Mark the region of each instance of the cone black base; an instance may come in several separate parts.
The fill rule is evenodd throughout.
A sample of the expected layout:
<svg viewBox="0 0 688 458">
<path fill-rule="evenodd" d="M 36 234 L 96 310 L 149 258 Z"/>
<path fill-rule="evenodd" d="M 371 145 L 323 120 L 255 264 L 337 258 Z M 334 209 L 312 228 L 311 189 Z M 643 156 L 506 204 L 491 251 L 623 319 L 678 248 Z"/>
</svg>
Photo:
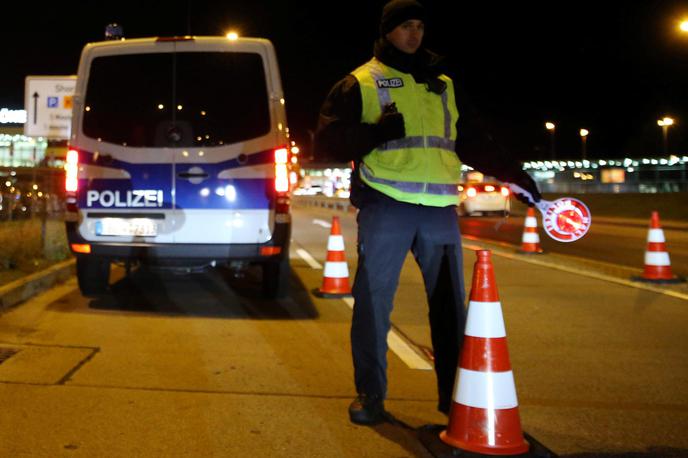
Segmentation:
<svg viewBox="0 0 688 458">
<path fill-rule="evenodd" d="M 686 282 L 686 278 L 682 277 L 676 277 L 669 279 L 649 279 L 639 276 L 633 276 L 630 280 L 634 281 L 657 284 L 673 284 L 682 283 Z"/>
<path fill-rule="evenodd" d="M 519 249 L 515 251 L 519 254 L 532 255 L 541 255 L 546 253 L 543 251 L 534 251 L 536 252 L 530 251 L 524 251 Z"/>
<path fill-rule="evenodd" d="M 423 426 L 418 429 L 418 436 L 420 441 L 431 454 L 434 458 L 484 458 L 489 457 L 493 458 L 505 455 L 488 455 L 470 452 L 453 448 L 442 441 L 439 437 L 439 433 L 446 429 L 446 425 L 439 425 L 431 424 Z M 512 458 L 557 458 L 558 456 L 536 440 L 531 436 L 524 432 L 524 436 L 530 445 L 530 449 L 526 454 L 507 455 Z"/>
<path fill-rule="evenodd" d="M 316 297 L 325 298 L 342 298 L 353 297 L 351 293 L 327 293 L 321 292 L 319 288 L 315 288 L 312 292 Z"/>
</svg>

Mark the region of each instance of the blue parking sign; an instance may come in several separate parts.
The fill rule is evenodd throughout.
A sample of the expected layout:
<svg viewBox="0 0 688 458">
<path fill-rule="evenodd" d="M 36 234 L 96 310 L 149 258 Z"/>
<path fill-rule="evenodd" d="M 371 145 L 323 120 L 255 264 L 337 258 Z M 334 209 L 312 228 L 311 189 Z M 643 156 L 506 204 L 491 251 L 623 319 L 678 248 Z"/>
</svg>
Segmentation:
<svg viewBox="0 0 688 458">
<path fill-rule="evenodd" d="M 59 98 L 57 97 L 47 97 L 47 107 L 50 108 L 57 108 L 59 104 Z"/>
</svg>

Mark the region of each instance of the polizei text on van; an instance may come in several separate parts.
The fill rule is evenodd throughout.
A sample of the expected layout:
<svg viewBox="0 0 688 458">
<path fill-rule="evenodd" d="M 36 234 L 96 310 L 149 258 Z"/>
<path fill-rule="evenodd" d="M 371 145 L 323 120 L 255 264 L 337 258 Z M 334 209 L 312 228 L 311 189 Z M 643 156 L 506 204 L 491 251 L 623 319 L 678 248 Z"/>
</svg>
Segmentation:
<svg viewBox="0 0 688 458">
<path fill-rule="evenodd" d="M 125 191 L 113 190 L 105 190 L 101 191 L 95 190 L 87 190 L 87 207 L 93 207 L 95 202 L 101 207 L 143 208 L 158 207 L 163 207 L 163 190 L 144 189 L 146 190 L 129 190 Z"/>
</svg>

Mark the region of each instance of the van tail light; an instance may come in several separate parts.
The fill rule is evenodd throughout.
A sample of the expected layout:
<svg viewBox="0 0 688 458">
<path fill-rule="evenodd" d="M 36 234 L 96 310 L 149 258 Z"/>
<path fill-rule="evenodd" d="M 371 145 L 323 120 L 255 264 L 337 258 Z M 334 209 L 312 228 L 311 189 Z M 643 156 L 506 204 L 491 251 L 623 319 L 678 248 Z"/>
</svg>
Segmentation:
<svg viewBox="0 0 688 458">
<path fill-rule="evenodd" d="M 289 168 L 289 155 L 287 147 L 282 147 L 275 150 L 274 154 L 275 160 L 275 180 L 274 185 L 277 196 L 275 210 L 277 214 L 288 214 L 290 209 L 290 200 L 289 193 L 290 189 Z"/>
<path fill-rule="evenodd" d="M 282 249 L 280 246 L 266 246 L 260 248 L 260 255 L 263 256 L 272 256 L 277 255 L 281 253 Z"/>
<path fill-rule="evenodd" d="M 65 190 L 69 193 L 76 193 L 78 190 L 78 167 L 79 155 L 78 151 L 74 149 L 71 149 L 67 151 L 66 162 L 64 166 L 65 170 Z"/>
<path fill-rule="evenodd" d="M 284 148 L 275 149 L 275 190 L 279 193 L 285 193 L 289 191 L 289 182 L 288 159 L 288 151 L 286 147 Z"/>
<path fill-rule="evenodd" d="M 91 246 L 88 244 L 71 244 L 70 246 L 73 252 L 78 253 L 86 254 L 90 254 L 91 252 Z"/>
<path fill-rule="evenodd" d="M 505 197 L 509 197 L 510 193 L 510 191 L 508 187 L 501 187 L 501 194 Z"/>
</svg>

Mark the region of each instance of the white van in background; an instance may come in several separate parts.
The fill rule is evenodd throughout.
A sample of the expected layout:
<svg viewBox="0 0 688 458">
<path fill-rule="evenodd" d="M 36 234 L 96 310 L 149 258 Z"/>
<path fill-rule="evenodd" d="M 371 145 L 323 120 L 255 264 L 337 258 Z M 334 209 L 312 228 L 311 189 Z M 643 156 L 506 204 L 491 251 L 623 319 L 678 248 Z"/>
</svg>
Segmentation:
<svg viewBox="0 0 688 458">
<path fill-rule="evenodd" d="M 270 297 L 284 296 L 289 279 L 289 242 L 291 233 L 288 134 L 283 94 L 275 51 L 269 40 L 252 38 L 182 37 L 117 40 L 89 44 L 82 50 L 76 86 L 66 181 L 68 215 L 67 232 L 71 250 L 76 255 L 78 282 L 83 295 L 99 295 L 107 290 L 111 263 L 142 264 L 189 270 L 222 264 L 240 267 L 252 262 L 262 264 L 264 291 Z"/>
</svg>

